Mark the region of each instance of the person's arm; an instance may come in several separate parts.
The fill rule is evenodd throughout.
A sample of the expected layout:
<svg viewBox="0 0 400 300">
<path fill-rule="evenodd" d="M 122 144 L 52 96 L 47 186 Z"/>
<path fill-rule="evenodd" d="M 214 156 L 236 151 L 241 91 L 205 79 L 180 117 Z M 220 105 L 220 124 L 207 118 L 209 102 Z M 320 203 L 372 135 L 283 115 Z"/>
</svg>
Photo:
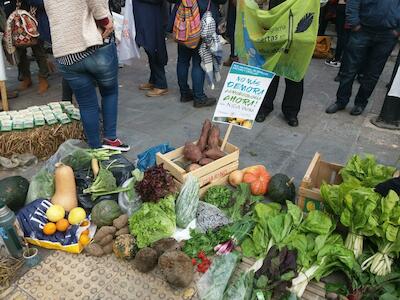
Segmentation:
<svg viewBox="0 0 400 300">
<path fill-rule="evenodd" d="M 109 17 L 110 13 L 108 4 L 108 0 L 86 0 L 87 4 L 95 19 L 96 20 L 101 20 Z"/>
<path fill-rule="evenodd" d="M 351 27 L 353 31 L 357 31 L 361 29 L 360 13 L 361 1 L 362 0 L 351 0 L 346 3 L 346 20 L 347 22 Z"/>
</svg>

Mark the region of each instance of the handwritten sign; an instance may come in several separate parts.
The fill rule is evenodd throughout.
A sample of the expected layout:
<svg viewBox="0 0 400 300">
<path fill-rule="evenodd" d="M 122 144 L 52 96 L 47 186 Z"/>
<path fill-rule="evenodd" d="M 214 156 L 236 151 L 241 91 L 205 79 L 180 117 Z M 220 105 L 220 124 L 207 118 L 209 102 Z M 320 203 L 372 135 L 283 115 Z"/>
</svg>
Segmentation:
<svg viewBox="0 0 400 300">
<path fill-rule="evenodd" d="M 270 84 L 275 74 L 271 72 L 258 68 L 238 63 L 233 63 L 229 72 L 219 99 L 214 115 L 213 122 L 227 123 L 249 129 L 253 127 L 254 121 Z"/>
</svg>

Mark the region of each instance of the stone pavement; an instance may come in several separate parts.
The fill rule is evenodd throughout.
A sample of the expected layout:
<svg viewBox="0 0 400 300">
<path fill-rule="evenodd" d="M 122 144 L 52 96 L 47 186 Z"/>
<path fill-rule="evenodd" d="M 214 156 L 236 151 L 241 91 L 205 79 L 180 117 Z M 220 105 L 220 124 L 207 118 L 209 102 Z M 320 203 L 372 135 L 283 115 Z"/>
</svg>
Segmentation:
<svg viewBox="0 0 400 300">
<path fill-rule="evenodd" d="M 380 112 L 386 91 L 385 85 L 389 80 L 394 64 L 393 58 L 388 63 L 366 110 L 362 116 L 354 117 L 349 115 L 350 105 L 348 109 L 333 115 L 324 114 L 325 107 L 334 100 L 338 84 L 333 81 L 338 70 L 325 65 L 323 60 L 313 60 L 305 80 L 305 92 L 301 111 L 299 116 L 300 126 L 296 128 L 289 127 L 284 120 L 280 109 L 284 88 L 282 81 L 276 100 L 275 110 L 263 124 L 256 123 L 251 131 L 238 128 L 233 129 L 230 141 L 241 149 L 240 160 L 241 167 L 256 164 L 264 164 L 272 174 L 282 172 L 295 179 L 295 184 L 299 184 L 315 152 L 320 152 L 324 160 L 337 163 L 344 163 L 353 153 L 373 153 L 381 163 L 394 165 L 400 159 L 400 132 L 377 129 L 369 123 L 369 119 Z M 201 125 L 205 118 L 212 118 L 214 108 L 194 109 L 191 103 L 180 103 L 175 70 L 176 64 L 176 45 L 168 41 L 169 63 L 166 69 L 170 92 L 163 98 L 148 98 L 136 87 L 141 83 L 146 82 L 149 75 L 147 61 L 145 55 L 132 66 L 126 66 L 120 70 L 119 125 L 119 136 L 133 147 L 127 155 L 132 160 L 136 158 L 137 154 L 152 146 L 165 142 L 177 147 L 183 145 L 185 141 L 196 139 L 200 133 Z M 11 109 L 22 109 L 28 106 L 44 104 L 53 101 L 61 100 L 61 78 L 59 74 L 54 74 L 49 78 L 51 87 L 47 94 L 41 97 L 36 92 L 35 87 L 20 94 L 19 98 L 10 100 Z M 0 178 L 17 174 L 30 178 L 42 164 L 40 162 L 37 166 L 22 170 L 0 171 Z M 40 299 L 39 294 L 35 295 L 21 291 L 21 285 L 6 299 Z M 18 86 L 16 70 L 11 67 L 7 71 L 9 78 L 7 83 L 9 90 Z M 224 82 L 220 82 L 214 91 L 207 90 L 207 95 L 217 97 Z M 52 251 L 41 250 L 41 255 L 45 258 L 51 253 L 55 255 Z M 223 68 L 223 79 L 229 69 Z M 32 68 L 36 73 L 37 69 L 32 63 Z M 359 84 L 354 85 L 355 92 Z M 28 270 L 23 269 L 21 275 Z M 87 277 L 89 284 L 91 277 Z M 75 295 L 76 299 L 81 298 Z"/>
<path fill-rule="evenodd" d="M 305 92 L 301 111 L 299 117 L 300 127 L 290 128 L 283 119 L 280 109 L 284 88 L 283 79 L 275 102 L 275 110 L 262 125 L 257 123 L 251 131 L 239 128 L 234 128 L 231 135 L 230 142 L 240 147 L 241 151 L 240 161 L 242 166 L 260 163 L 265 164 L 272 173 L 283 172 L 295 177 L 297 184 L 301 180 L 310 161 L 316 151 L 321 152 L 324 160 L 343 164 L 352 153 L 374 153 L 381 163 L 394 164 L 400 157 L 400 132 L 381 130 L 370 125 L 369 120 L 372 115 L 379 114 L 384 98 L 386 90 L 385 86 L 392 72 L 394 57 L 388 63 L 366 110 L 362 116 L 354 117 L 349 115 L 350 105 L 347 110 L 333 115 L 324 114 L 325 107 L 334 100 L 338 84 L 333 81 L 338 70 L 325 65 L 323 60 L 313 60 L 305 80 Z M 182 146 L 186 140 L 193 140 L 198 137 L 204 118 L 212 118 L 214 108 L 194 109 L 191 103 L 180 103 L 176 75 L 176 45 L 168 41 L 169 63 L 166 69 L 170 92 L 162 98 L 148 98 L 136 87 L 141 83 L 146 82 L 149 76 L 147 60 L 145 54 L 131 66 L 126 66 L 120 70 L 119 125 L 119 136 L 133 147 L 127 155 L 133 160 L 139 152 L 162 142 L 168 142 L 174 146 Z M 51 88 L 44 97 L 37 95 L 35 87 L 21 94 L 19 98 L 10 101 L 11 109 L 21 109 L 30 105 L 37 105 L 61 99 L 61 79 L 59 74 L 53 74 L 50 79 Z M 13 89 L 17 84 L 15 67 L 7 71 L 9 75 L 8 87 Z M 207 95 L 218 97 L 223 82 L 220 82 L 214 91 L 207 90 Z M 24 171 L 29 178 L 34 169 Z M 229 68 L 223 68 L 224 79 Z M 358 86 L 357 82 L 354 86 L 355 93 Z"/>
</svg>

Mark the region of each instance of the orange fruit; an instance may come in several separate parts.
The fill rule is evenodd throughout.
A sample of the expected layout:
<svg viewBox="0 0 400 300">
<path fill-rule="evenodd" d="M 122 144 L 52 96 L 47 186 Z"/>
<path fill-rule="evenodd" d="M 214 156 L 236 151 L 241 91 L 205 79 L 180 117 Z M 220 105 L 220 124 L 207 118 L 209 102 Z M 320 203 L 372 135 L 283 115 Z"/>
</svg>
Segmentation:
<svg viewBox="0 0 400 300">
<path fill-rule="evenodd" d="M 79 239 L 79 243 L 83 245 L 84 246 L 88 245 L 90 241 L 90 240 L 89 236 L 85 234 L 81 234 L 80 238 Z"/>
<path fill-rule="evenodd" d="M 89 229 L 87 229 L 80 234 L 85 235 L 89 235 L 90 231 L 89 233 Z"/>
<path fill-rule="evenodd" d="M 84 221 L 79 225 L 82 227 L 90 225 L 89 224 L 89 222 L 85 220 L 86 221 Z"/>
<path fill-rule="evenodd" d="M 70 224 L 67 219 L 64 219 L 64 218 L 56 222 L 56 227 L 57 231 L 64 232 L 67 230 Z"/>
<path fill-rule="evenodd" d="M 55 224 L 51 222 L 50 222 L 46 224 L 45 225 L 43 228 L 43 233 L 47 235 L 51 235 L 55 233 L 57 229 Z"/>
</svg>

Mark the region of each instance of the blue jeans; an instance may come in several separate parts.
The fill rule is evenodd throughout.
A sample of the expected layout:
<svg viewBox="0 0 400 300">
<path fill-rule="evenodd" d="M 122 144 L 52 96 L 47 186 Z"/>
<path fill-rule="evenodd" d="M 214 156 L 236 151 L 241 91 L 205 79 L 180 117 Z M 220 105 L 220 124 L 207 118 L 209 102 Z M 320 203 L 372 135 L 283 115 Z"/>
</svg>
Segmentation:
<svg viewBox="0 0 400 300">
<path fill-rule="evenodd" d="M 337 104 L 343 107 L 347 105 L 350 99 L 354 80 L 358 72 L 362 69 L 365 76 L 362 81 L 357 95 L 355 99 L 355 105 L 366 106 L 371 95 L 383 70 L 388 58 L 396 44 L 397 40 L 395 33 L 389 30 L 382 32 L 374 32 L 363 28 L 358 32 L 351 32 L 344 56 L 342 64 L 340 84 L 337 94 Z"/>
<path fill-rule="evenodd" d="M 88 140 L 88 143 L 91 148 L 98 148 L 102 146 L 100 135 L 100 110 L 96 90 L 95 83 L 97 83 L 101 97 L 104 137 L 110 139 L 116 139 L 116 134 L 118 103 L 118 63 L 117 52 L 115 44 L 111 43 L 96 50 L 96 52 L 88 57 L 72 65 L 58 65 L 63 77 L 68 83 L 73 91 L 80 108 L 81 117 L 85 133 Z"/>
<path fill-rule="evenodd" d="M 165 68 L 164 64 L 159 62 L 159 60 L 157 56 L 157 54 L 151 54 L 150 52 L 146 51 L 146 53 L 148 57 L 149 65 L 151 73 L 150 76 L 149 83 L 153 84 L 155 88 L 162 89 L 167 89 L 167 82 L 165 72 Z"/>
<path fill-rule="evenodd" d="M 180 88 L 180 92 L 182 96 L 186 96 L 191 93 L 190 88 L 188 84 L 188 76 L 190 64 L 190 61 L 192 61 L 192 77 L 193 95 L 195 100 L 202 100 L 207 97 L 204 92 L 204 86 L 205 74 L 201 66 L 201 60 L 200 56 L 198 52 L 198 48 L 194 49 L 191 49 L 185 46 L 178 44 L 178 53 L 177 70 L 178 84 Z"/>
</svg>

